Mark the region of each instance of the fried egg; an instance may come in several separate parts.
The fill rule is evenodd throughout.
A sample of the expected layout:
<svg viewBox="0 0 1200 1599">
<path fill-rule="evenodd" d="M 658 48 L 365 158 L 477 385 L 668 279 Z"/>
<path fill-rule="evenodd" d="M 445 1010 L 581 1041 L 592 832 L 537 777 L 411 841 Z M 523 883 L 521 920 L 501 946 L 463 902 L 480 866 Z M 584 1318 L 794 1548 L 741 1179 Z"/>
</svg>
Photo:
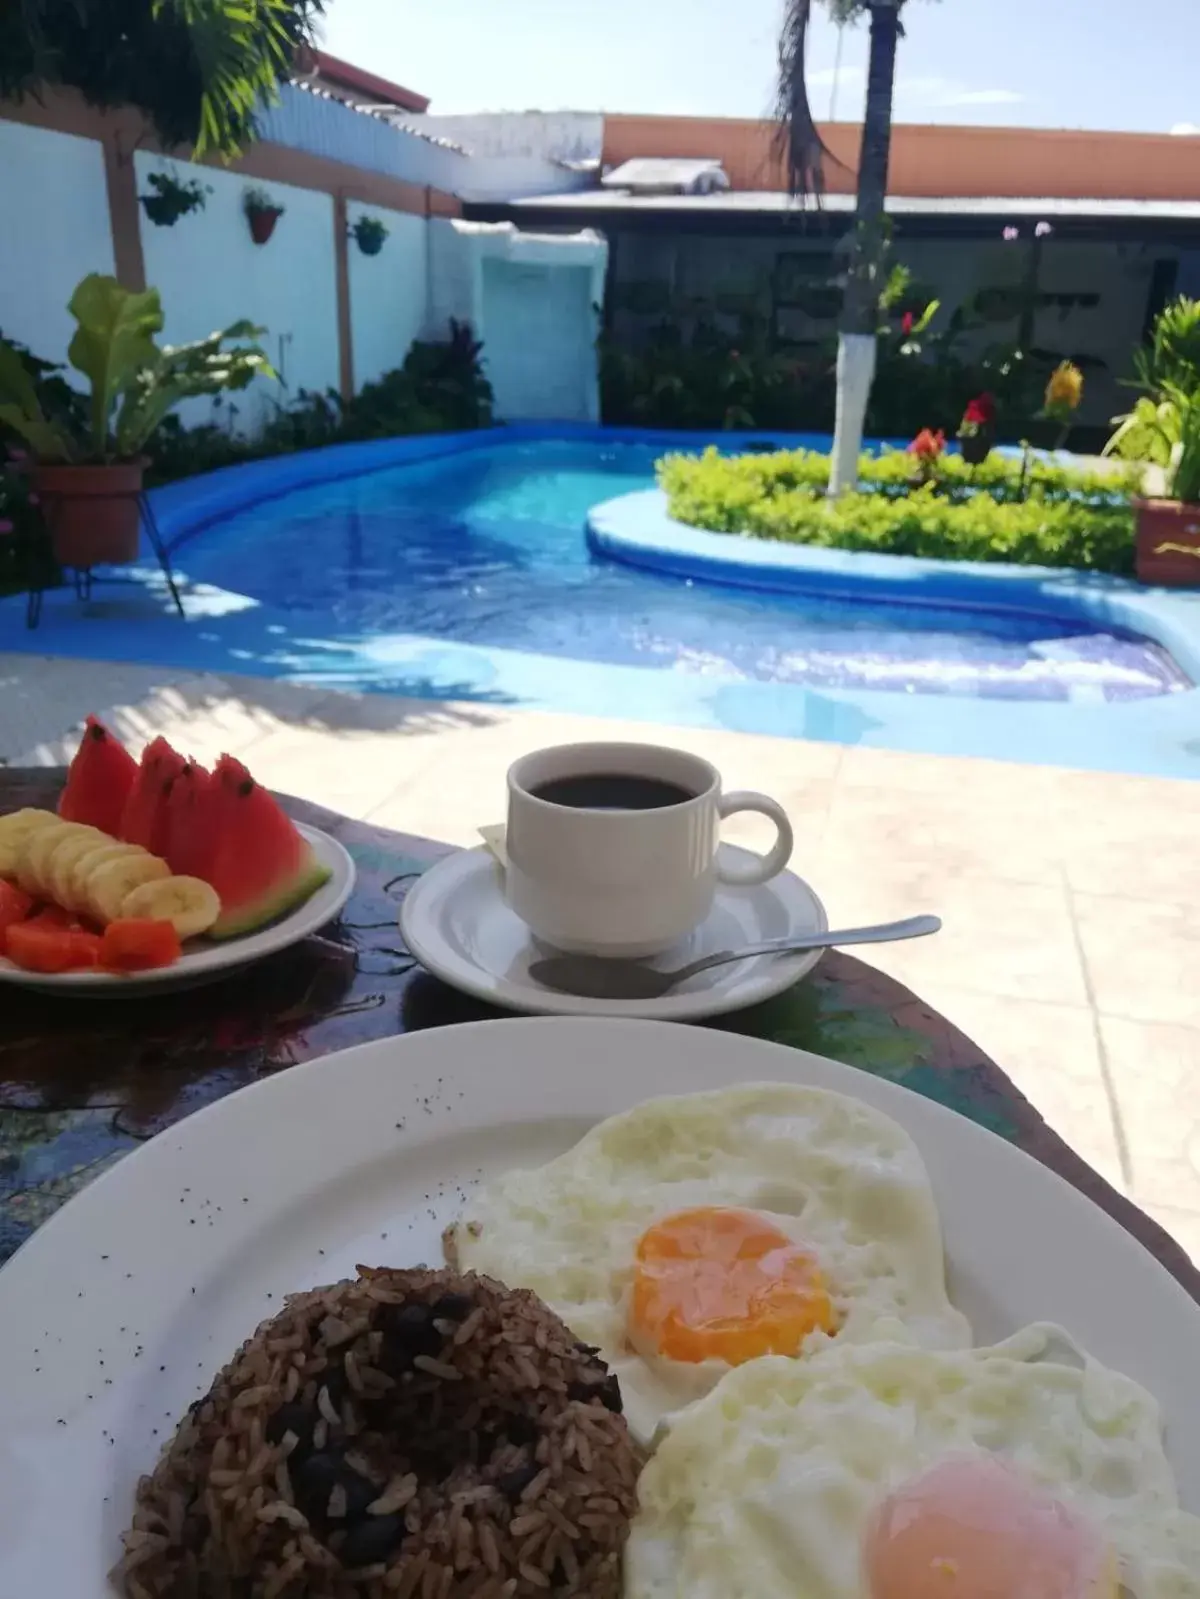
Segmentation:
<svg viewBox="0 0 1200 1599">
<path fill-rule="evenodd" d="M 733 1367 L 767 1354 L 795 1357 L 830 1340 L 854 1343 L 885 1339 L 936 1348 L 965 1348 L 971 1329 L 946 1296 L 940 1223 L 927 1174 L 912 1140 L 894 1121 L 865 1104 L 828 1090 L 767 1083 L 647 1102 L 594 1128 L 573 1149 L 543 1167 L 506 1174 L 480 1191 L 447 1236 L 448 1253 L 458 1265 L 537 1292 L 617 1372 L 630 1426 L 646 1442 L 662 1417 L 706 1394 Z"/>
<path fill-rule="evenodd" d="M 708 1397 L 671 1420 L 639 1483 L 640 1508 L 627 1549 L 625 1599 L 1119 1599 L 1200 1599 L 1200 1519 L 1180 1510 L 1155 1402 L 1139 1385 L 1088 1360 L 1057 1327 L 1034 1326 L 988 1351 L 932 1351 L 892 1345 L 831 1344 L 805 1362 L 768 1357 L 732 1371 Z"/>
</svg>

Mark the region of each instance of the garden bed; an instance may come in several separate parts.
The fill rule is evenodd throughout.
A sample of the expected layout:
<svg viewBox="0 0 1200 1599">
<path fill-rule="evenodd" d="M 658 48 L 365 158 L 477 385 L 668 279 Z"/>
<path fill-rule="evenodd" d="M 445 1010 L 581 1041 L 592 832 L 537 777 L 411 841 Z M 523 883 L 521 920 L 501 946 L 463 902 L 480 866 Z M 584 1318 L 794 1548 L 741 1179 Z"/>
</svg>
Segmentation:
<svg viewBox="0 0 1200 1599">
<path fill-rule="evenodd" d="M 1123 575 L 1133 572 L 1132 480 L 1129 473 L 1069 468 L 1041 458 L 1025 461 L 994 455 L 974 469 L 955 456 L 942 457 L 933 475 L 918 483 L 913 455 L 896 450 L 862 458 L 859 491 L 831 500 L 826 497 L 830 457 L 819 452 L 802 450 L 728 457 L 711 448 L 700 456 L 668 455 L 657 466 L 673 520 L 715 532 L 818 547 L 943 559 L 1061 567 Z"/>
</svg>

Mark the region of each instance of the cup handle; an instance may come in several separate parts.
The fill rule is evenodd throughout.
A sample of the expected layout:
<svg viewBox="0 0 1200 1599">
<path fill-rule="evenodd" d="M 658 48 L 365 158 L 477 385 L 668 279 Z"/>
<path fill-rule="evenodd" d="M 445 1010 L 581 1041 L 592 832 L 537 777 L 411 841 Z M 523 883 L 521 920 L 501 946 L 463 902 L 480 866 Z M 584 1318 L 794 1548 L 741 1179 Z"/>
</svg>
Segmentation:
<svg viewBox="0 0 1200 1599">
<path fill-rule="evenodd" d="M 718 803 L 718 815 L 723 819 L 735 813 L 746 811 L 764 815 L 775 823 L 778 835 L 775 843 L 769 852 L 755 863 L 746 866 L 726 867 L 717 862 L 718 881 L 735 886 L 754 886 L 768 881 L 785 868 L 792 854 L 794 841 L 791 825 L 782 807 L 768 796 L 752 791 L 737 791 L 721 797 Z"/>
</svg>

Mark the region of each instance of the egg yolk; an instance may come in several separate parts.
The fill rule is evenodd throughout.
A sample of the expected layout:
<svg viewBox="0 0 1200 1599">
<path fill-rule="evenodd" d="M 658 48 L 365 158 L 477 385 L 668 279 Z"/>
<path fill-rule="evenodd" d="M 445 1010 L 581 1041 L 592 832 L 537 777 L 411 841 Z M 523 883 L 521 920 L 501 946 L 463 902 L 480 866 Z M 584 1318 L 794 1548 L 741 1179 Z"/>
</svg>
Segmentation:
<svg viewBox="0 0 1200 1599">
<path fill-rule="evenodd" d="M 1081 1515 L 994 1458 L 962 1457 L 943 1461 L 893 1493 L 876 1513 L 866 1541 L 865 1566 L 869 1599 L 1118 1599 L 1117 1563 L 1096 1529 Z"/>
<path fill-rule="evenodd" d="M 832 1302 L 816 1260 L 760 1215 L 735 1209 L 695 1208 L 660 1219 L 638 1241 L 629 1321 L 635 1344 L 651 1346 L 670 1360 L 693 1363 L 716 1358 L 734 1366 L 765 1354 L 795 1355 L 806 1336 L 816 1329 L 832 1333 L 836 1324 Z"/>
</svg>

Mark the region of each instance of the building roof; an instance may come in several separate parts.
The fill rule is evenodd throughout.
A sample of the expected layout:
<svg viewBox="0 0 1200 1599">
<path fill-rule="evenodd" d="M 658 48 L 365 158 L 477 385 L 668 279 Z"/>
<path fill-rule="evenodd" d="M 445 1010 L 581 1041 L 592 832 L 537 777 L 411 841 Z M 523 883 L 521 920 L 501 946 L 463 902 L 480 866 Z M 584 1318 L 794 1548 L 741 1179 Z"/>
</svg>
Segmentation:
<svg viewBox="0 0 1200 1599">
<path fill-rule="evenodd" d="M 837 193 L 825 195 L 821 204 L 794 200 L 778 190 L 719 192 L 704 196 L 688 194 L 638 194 L 606 188 L 529 197 L 510 202 L 514 208 L 612 212 L 681 212 L 720 215 L 728 213 L 784 215 L 852 214 L 855 206 L 855 196 Z M 1085 199 L 959 196 L 935 197 L 889 195 L 884 203 L 888 213 L 899 216 L 1053 218 L 1165 219 L 1200 222 L 1200 200 Z"/>
<path fill-rule="evenodd" d="M 1168 135 L 1076 130 L 896 123 L 892 129 L 889 182 L 896 194 L 928 197 L 1133 198 L 1200 201 L 1200 150 L 1196 139 Z M 775 125 L 767 121 L 611 114 L 604 121 L 604 163 L 611 168 L 637 157 L 720 159 L 735 191 L 785 190 Z M 854 192 L 862 129 L 857 123 L 822 123 L 818 128 L 832 159 L 827 162 L 826 185 L 829 192 Z"/>
<path fill-rule="evenodd" d="M 319 50 L 312 50 L 309 54 L 313 63 L 309 73 L 319 85 L 361 106 L 372 109 L 396 108 L 413 113 L 424 113 L 431 103 L 428 98 L 364 69 Z"/>
<path fill-rule="evenodd" d="M 602 189 L 588 189 L 500 201 L 466 203 L 466 215 L 483 220 L 511 220 L 523 227 L 597 227 L 632 232 L 666 232 L 696 235 L 727 234 L 776 236 L 790 227 L 800 234 L 818 229 L 838 238 L 850 229 L 856 204 L 852 195 L 826 194 L 819 211 L 814 204 L 794 201 L 780 191 L 724 191 L 705 196 L 680 194 L 633 194 Z M 1007 227 L 1017 226 L 1027 233 L 1035 221 L 1048 221 L 1060 239 L 1158 242 L 1190 248 L 1200 247 L 1200 200 L 1185 200 L 980 196 L 918 196 L 888 195 L 886 208 L 898 237 L 949 239 L 997 239 Z"/>
</svg>

